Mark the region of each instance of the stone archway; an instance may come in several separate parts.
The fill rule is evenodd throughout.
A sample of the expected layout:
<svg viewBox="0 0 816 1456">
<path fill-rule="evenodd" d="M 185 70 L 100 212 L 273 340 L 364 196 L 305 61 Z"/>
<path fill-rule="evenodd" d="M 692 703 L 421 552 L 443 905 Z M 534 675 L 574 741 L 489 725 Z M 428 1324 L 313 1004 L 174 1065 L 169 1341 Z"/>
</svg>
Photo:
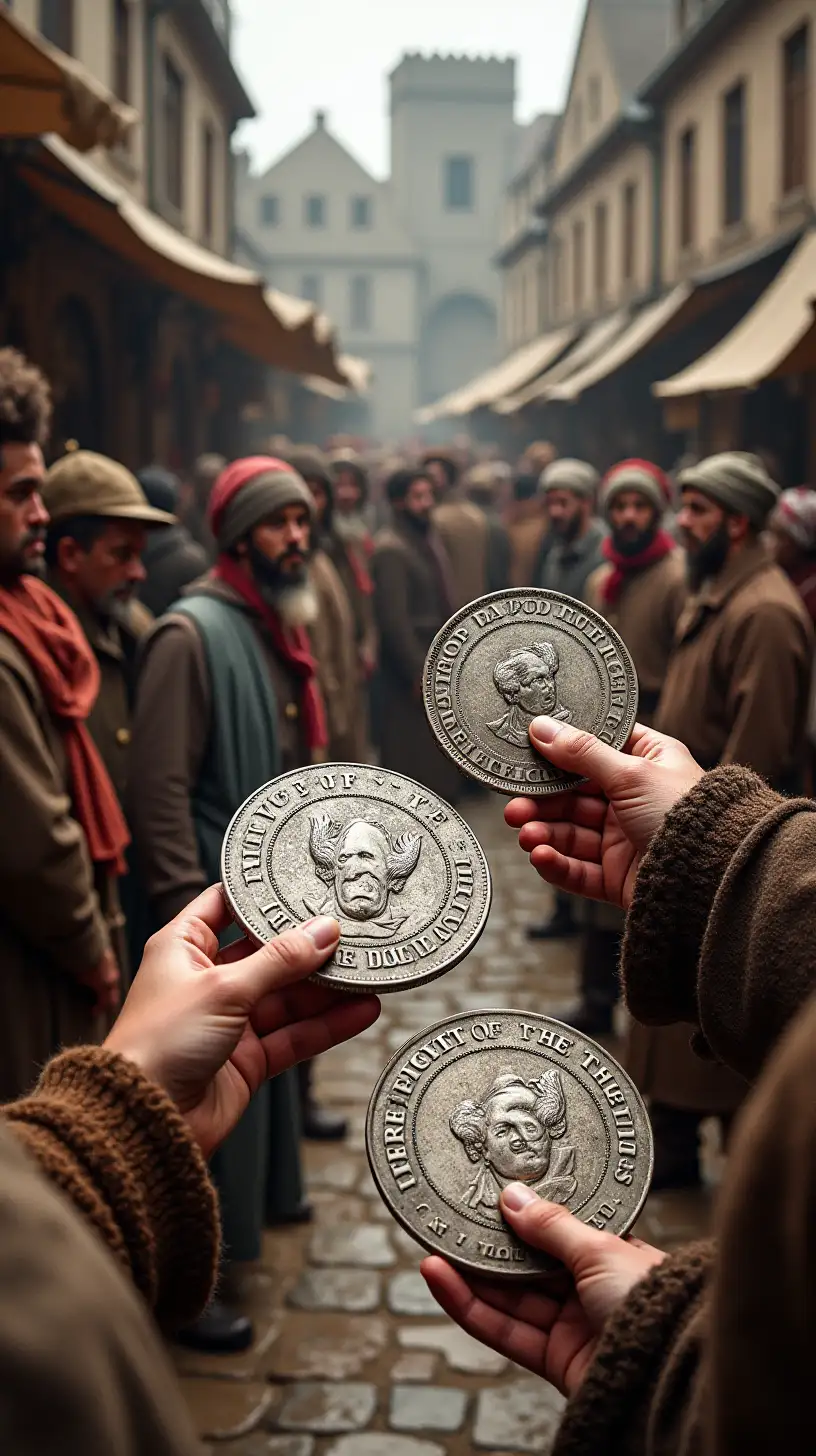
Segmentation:
<svg viewBox="0 0 816 1456">
<path fill-rule="evenodd" d="M 436 400 L 489 368 L 496 361 L 497 339 L 497 316 L 494 304 L 480 295 L 467 292 L 456 292 L 444 296 L 435 303 L 425 321 L 422 329 L 420 390 L 423 403 Z"/>
</svg>

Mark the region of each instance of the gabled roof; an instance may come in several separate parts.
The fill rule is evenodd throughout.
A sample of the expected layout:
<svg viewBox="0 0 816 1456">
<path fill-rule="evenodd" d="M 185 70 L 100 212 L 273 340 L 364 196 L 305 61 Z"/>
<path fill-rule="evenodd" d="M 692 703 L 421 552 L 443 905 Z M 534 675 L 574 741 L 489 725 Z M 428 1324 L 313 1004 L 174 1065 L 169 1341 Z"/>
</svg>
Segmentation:
<svg viewBox="0 0 816 1456">
<path fill-rule="evenodd" d="M 514 153 L 512 165 L 511 182 L 518 180 L 534 167 L 540 154 L 554 136 L 555 128 L 560 116 L 555 113 L 541 113 L 525 125 L 519 126 L 515 137 Z"/>
<path fill-rule="evenodd" d="M 260 175 L 264 179 L 276 172 L 283 164 L 288 163 L 302 153 L 309 151 L 316 145 L 328 145 L 334 148 L 363 175 L 372 187 L 382 186 L 344 143 L 340 141 L 328 126 L 326 113 L 317 110 L 314 117 L 313 125 L 309 132 L 297 142 L 276 157 Z M 254 174 L 252 180 L 258 180 L 258 174 Z"/>
<path fill-rule="evenodd" d="M 602 26 L 610 60 L 616 75 L 624 105 L 630 100 L 667 54 L 673 41 L 674 0 L 589 0 L 587 9 L 593 5 Z"/>
</svg>

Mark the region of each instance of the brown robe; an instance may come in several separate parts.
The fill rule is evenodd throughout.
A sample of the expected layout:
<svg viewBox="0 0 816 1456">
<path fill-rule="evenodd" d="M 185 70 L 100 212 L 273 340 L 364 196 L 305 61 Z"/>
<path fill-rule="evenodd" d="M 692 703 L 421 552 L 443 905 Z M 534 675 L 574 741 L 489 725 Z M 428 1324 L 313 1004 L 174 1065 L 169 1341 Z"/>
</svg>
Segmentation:
<svg viewBox="0 0 816 1456">
<path fill-rule="evenodd" d="M 409 775 L 447 800 L 456 796 L 460 782 L 457 770 L 435 741 L 424 711 L 421 687 L 425 656 L 436 633 L 451 613 L 439 561 L 441 544 L 435 543 L 416 529 L 408 519 L 395 518 L 394 524 L 378 534 L 371 566 L 375 584 L 375 606 L 380 636 L 380 670 L 378 679 L 381 759 L 384 766 Z"/>
<path fill-rule="evenodd" d="M 96 1040 L 100 1029 L 92 993 L 78 983 L 77 976 L 97 964 L 111 942 L 104 915 L 117 909 L 110 878 L 94 871 L 81 827 L 72 814 L 69 779 L 61 729 L 49 713 L 37 679 L 19 645 L 0 632 L 0 952 L 0 1100 L 16 1097 L 32 1086 L 45 1062 L 62 1046 Z"/>
<path fill-rule="evenodd" d="M 319 601 L 318 617 L 309 629 L 314 655 L 318 665 L 318 676 L 326 707 L 329 735 L 327 758 L 332 761 L 361 762 L 365 754 L 365 718 L 360 693 L 360 675 L 353 614 L 345 587 L 332 561 L 323 549 L 318 549 L 312 554 L 310 576 Z"/>
<path fill-rule="evenodd" d="M 489 529 L 486 516 L 478 507 L 467 501 L 451 499 L 443 502 L 434 511 L 433 522 L 450 561 L 454 599 L 451 604 L 453 611 L 482 595 L 487 591 Z"/>
<path fill-rule="evenodd" d="M 609 562 L 594 570 L 587 583 L 587 603 L 601 614 L 619 632 L 632 656 L 637 674 L 640 698 L 638 720 L 648 724 L 652 720 L 665 679 L 678 622 L 688 594 L 684 553 L 678 549 L 642 570 L 627 572 L 616 601 L 612 605 L 604 600 L 604 588 L 614 569 Z"/>
<path fill-rule="evenodd" d="M 511 510 L 506 527 L 510 545 L 510 587 L 522 587 L 534 585 L 536 568 L 547 528 L 543 497 L 515 503 Z"/>
<path fill-rule="evenodd" d="M 699 1045 L 757 1084 L 739 1120 L 717 1212 L 717 1245 L 678 1250 L 635 1287 L 609 1320 L 587 1377 L 568 1406 L 553 1456 L 695 1456 L 816 1451 L 812 1377 L 816 1356 L 816 1099 L 813 1092 L 813 1049 L 816 1044 L 816 803 L 780 798 L 752 773 L 736 767 L 711 772 L 669 815 L 641 866 L 629 915 L 623 965 L 628 1004 L 640 1020 L 695 1022 Z"/>
</svg>

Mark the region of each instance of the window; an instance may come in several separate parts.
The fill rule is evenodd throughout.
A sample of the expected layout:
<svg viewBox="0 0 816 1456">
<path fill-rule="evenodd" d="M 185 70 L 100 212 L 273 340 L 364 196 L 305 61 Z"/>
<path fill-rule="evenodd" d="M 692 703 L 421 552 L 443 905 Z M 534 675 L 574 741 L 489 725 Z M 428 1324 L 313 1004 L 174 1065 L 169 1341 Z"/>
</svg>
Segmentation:
<svg viewBox="0 0 816 1456">
<path fill-rule="evenodd" d="M 213 239 L 215 203 L 215 159 L 216 153 L 215 136 L 212 126 L 207 122 L 203 122 L 201 130 L 201 161 L 202 235 L 205 242 L 211 244 Z"/>
<path fill-rule="evenodd" d="M 163 120 L 165 200 L 180 210 L 183 205 L 184 121 L 184 79 L 169 57 L 165 54 L 163 64 Z"/>
<path fill-rule="evenodd" d="M 576 98 L 573 103 L 573 116 L 572 121 L 573 143 L 576 148 L 580 147 L 583 142 L 583 104 L 581 98 Z"/>
<path fill-rule="evenodd" d="M 449 210 L 458 210 L 465 211 L 472 210 L 474 205 L 474 163 L 472 158 L 467 156 L 451 156 L 446 159 L 444 165 L 444 195 L 445 207 Z"/>
<path fill-rule="evenodd" d="M 596 300 L 601 304 L 607 296 L 607 253 L 608 237 L 607 222 L 608 216 L 606 202 L 598 202 L 594 210 L 594 283 Z"/>
<path fill-rule="evenodd" d="M 809 27 L 805 24 L 785 41 L 783 48 L 783 71 L 782 168 L 783 196 L 805 187 L 807 182 L 808 146 L 808 51 Z"/>
<path fill-rule="evenodd" d="M 632 283 L 635 277 L 636 265 L 636 239 L 638 191 L 636 182 L 629 182 L 624 185 L 622 203 L 623 201 L 622 226 L 623 231 L 622 244 L 623 283 Z"/>
<path fill-rule="evenodd" d="M 583 306 L 584 301 L 585 283 L 584 264 L 585 230 L 583 221 L 574 223 L 572 234 L 573 268 L 573 303 L 575 311 L 579 311 Z"/>
<path fill-rule="evenodd" d="M 322 307 L 323 295 L 322 279 L 318 274 L 309 274 L 302 277 L 301 282 L 300 295 L 303 299 L 312 303 L 318 307 Z"/>
<path fill-rule="evenodd" d="M 723 107 L 723 222 L 726 227 L 732 226 L 742 221 L 744 214 L 745 130 L 745 83 L 739 83 L 724 96 Z"/>
<path fill-rule="evenodd" d="M 350 281 L 350 325 L 352 329 L 365 331 L 371 328 L 372 300 L 371 279 L 366 275 L 352 277 Z"/>
<path fill-rule="evenodd" d="M 310 228 L 323 228 L 326 224 L 326 200 L 323 195 L 312 194 L 306 196 L 304 202 L 304 215 L 306 226 Z"/>
<path fill-rule="evenodd" d="M 562 315 L 562 243 L 560 238 L 554 236 L 551 246 L 551 281 L 552 289 L 551 318 L 556 319 Z"/>
<path fill-rule="evenodd" d="M 127 0 L 114 0 L 113 7 L 113 89 L 120 100 L 126 102 L 130 101 L 131 85 L 130 22 L 130 7 Z"/>
<path fill-rule="evenodd" d="M 679 137 L 679 241 L 681 249 L 686 250 L 693 247 L 696 239 L 696 129 L 688 126 Z"/>
<path fill-rule="evenodd" d="M 601 112 L 601 78 L 598 76 L 593 76 L 589 78 L 588 89 L 588 101 L 589 119 L 592 124 L 596 124 L 600 120 Z"/>
<path fill-rule="evenodd" d="M 261 196 L 259 200 L 259 219 L 262 226 L 277 227 L 280 222 L 280 201 L 277 195 L 267 194 Z"/>
<path fill-rule="evenodd" d="M 38 28 L 45 38 L 64 52 L 72 54 L 74 43 L 74 27 L 73 0 L 40 0 Z"/>
<path fill-rule="evenodd" d="M 368 229 L 372 223 L 372 199 L 366 196 L 353 196 L 350 201 L 350 225 L 352 229 Z"/>
</svg>

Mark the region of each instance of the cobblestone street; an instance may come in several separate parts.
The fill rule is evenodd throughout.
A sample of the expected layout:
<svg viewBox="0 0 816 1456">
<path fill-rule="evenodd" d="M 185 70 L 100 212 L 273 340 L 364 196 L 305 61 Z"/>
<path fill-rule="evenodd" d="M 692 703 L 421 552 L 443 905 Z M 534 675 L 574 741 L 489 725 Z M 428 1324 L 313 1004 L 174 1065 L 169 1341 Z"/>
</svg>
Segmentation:
<svg viewBox="0 0 816 1456">
<path fill-rule="evenodd" d="M 525 925 L 549 913 L 549 893 L 526 862 L 502 819 L 502 801 L 488 796 L 469 801 L 467 814 L 489 857 L 494 880 L 494 903 L 487 929 L 474 953 L 448 976 L 415 992 L 385 997 L 380 1021 L 368 1034 L 322 1059 L 319 1071 L 320 1099 L 346 1111 L 353 1129 L 346 1144 L 304 1148 L 315 1219 L 310 1226 L 267 1234 L 263 1263 L 245 1278 L 245 1302 L 256 1323 L 257 1343 L 246 1356 L 207 1358 L 176 1351 L 176 1364 L 204 1446 L 229 1456 L 463 1456 L 472 1452 L 547 1452 L 562 1402 L 547 1385 L 469 1339 L 437 1310 L 417 1270 L 421 1250 L 392 1222 L 371 1181 L 364 1149 L 364 1119 L 370 1092 L 386 1060 L 410 1035 L 444 1016 L 475 1007 L 512 1007 L 549 1012 L 572 1000 L 575 989 L 575 941 L 539 947 L 525 939 Z M 700 1235 L 708 1225 L 710 1196 L 688 1195 L 652 1196 L 637 1229 L 643 1237 L 666 1248 Z"/>
</svg>

